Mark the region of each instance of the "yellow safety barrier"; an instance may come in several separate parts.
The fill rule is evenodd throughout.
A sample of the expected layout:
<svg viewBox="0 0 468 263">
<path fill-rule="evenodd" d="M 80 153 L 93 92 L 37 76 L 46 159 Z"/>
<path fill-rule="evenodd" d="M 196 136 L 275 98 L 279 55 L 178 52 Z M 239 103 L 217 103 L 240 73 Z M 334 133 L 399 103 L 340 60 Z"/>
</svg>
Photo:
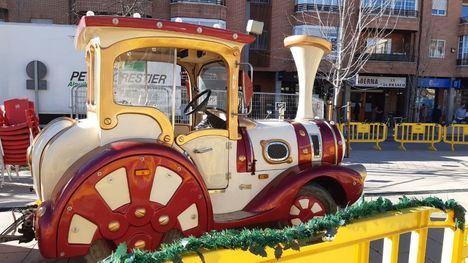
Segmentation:
<svg viewBox="0 0 468 263">
<path fill-rule="evenodd" d="M 396 125 L 394 131 L 394 140 L 400 143 L 400 148 L 406 152 L 405 143 L 421 143 L 430 144 L 429 148 L 434 151 L 436 151 L 435 143 L 441 142 L 442 138 L 442 131 L 443 127 L 441 125 L 433 123 L 401 123 Z"/>
<path fill-rule="evenodd" d="M 455 149 L 455 145 L 461 145 L 463 144 L 468 145 L 468 124 L 453 124 L 448 126 L 444 127 L 444 134 L 443 138 L 444 142 L 450 144 L 453 152 Z"/>
<path fill-rule="evenodd" d="M 434 213 L 440 215 L 443 211 L 433 208 L 422 207 L 415 209 L 407 209 L 399 212 L 388 213 L 364 220 L 339 228 L 333 241 L 314 244 L 301 247 L 300 251 L 288 250 L 284 251 L 279 261 L 284 262 L 326 262 L 367 263 L 370 259 L 370 245 L 372 241 L 383 240 L 382 262 L 398 262 L 400 234 L 412 233 L 409 245 L 409 262 L 425 263 L 428 230 L 435 228 L 444 228 L 444 234 L 441 257 L 442 262 L 462 263 L 468 256 L 468 233 L 454 227 L 453 212 L 445 213 L 446 218 L 440 221 L 433 218 Z M 267 248 L 267 257 L 261 257 L 242 250 L 219 250 L 203 253 L 205 262 L 279 262 L 275 258 L 273 249 Z M 183 262 L 202 262 L 198 256 L 184 257 Z"/>
<path fill-rule="evenodd" d="M 380 143 L 385 141 L 387 138 L 387 128 L 386 124 L 382 123 L 370 123 L 350 122 L 350 143 L 375 143 L 374 149 L 381 150 Z M 347 138 L 347 123 L 342 123 L 339 127 L 342 133 L 343 133 L 346 141 Z"/>
</svg>

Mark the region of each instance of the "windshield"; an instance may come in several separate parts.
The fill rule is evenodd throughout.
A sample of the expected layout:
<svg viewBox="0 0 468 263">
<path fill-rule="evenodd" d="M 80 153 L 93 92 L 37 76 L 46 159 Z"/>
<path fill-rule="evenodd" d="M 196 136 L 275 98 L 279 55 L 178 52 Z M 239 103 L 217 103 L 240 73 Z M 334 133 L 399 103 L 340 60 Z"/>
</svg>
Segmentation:
<svg viewBox="0 0 468 263">
<path fill-rule="evenodd" d="M 186 73 L 176 62 L 177 54 L 177 49 L 171 48 L 145 48 L 127 52 L 118 56 L 114 63 L 114 76 L 113 84 L 114 100 L 117 104 L 137 106 L 149 106 L 157 108 L 165 114 L 172 122 L 181 123 L 188 123 L 188 118 L 182 114 L 181 108 L 185 107 L 187 95 L 186 89 L 184 85 Z M 175 111 L 175 116 L 171 113 Z M 184 102 L 181 98 L 185 98 Z"/>
<path fill-rule="evenodd" d="M 227 75 L 226 68 L 223 62 L 215 62 L 204 66 L 198 78 L 198 81 L 200 92 L 207 89 L 211 89 L 211 94 L 210 98 L 208 102 L 208 107 L 212 107 L 226 111 L 227 107 L 226 100 L 227 102 Z"/>
</svg>

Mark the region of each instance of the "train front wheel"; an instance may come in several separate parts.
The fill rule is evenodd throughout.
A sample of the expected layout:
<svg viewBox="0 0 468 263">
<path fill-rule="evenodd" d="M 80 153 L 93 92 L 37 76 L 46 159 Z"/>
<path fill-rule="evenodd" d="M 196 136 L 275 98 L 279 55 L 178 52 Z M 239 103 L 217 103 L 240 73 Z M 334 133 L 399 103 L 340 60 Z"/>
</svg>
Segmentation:
<svg viewBox="0 0 468 263">
<path fill-rule="evenodd" d="M 325 214 L 335 213 L 337 209 L 337 205 L 330 193 L 320 186 L 315 184 L 311 184 L 309 185 L 303 186 L 297 194 L 291 206 L 289 211 L 289 215 L 288 224 L 293 226 L 298 225 L 302 223 L 307 223 L 310 219 L 323 217 Z"/>
</svg>

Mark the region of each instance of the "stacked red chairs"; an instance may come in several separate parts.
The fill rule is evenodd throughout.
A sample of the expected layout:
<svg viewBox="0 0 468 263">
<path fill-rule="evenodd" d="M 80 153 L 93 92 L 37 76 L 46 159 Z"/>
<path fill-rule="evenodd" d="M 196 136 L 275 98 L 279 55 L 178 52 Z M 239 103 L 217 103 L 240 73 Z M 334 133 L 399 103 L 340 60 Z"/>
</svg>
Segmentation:
<svg viewBox="0 0 468 263">
<path fill-rule="evenodd" d="M 0 112 L 0 150 L 2 163 L 1 164 L 1 174 L 0 187 L 3 186 L 4 180 L 4 174 L 6 170 L 11 182 L 11 167 L 15 167 L 16 173 L 18 175 L 19 167 L 28 164 L 27 157 L 27 150 L 33 139 L 40 131 L 38 118 L 35 112 L 33 103 L 27 99 L 12 99 L 4 102 L 4 106 L 5 112 Z"/>
</svg>

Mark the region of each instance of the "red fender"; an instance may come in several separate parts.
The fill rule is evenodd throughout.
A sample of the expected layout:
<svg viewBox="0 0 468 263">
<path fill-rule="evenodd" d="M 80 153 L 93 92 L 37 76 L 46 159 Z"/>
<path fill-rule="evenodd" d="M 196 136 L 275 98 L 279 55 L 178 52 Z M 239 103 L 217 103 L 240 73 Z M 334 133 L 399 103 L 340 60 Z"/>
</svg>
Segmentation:
<svg viewBox="0 0 468 263">
<path fill-rule="evenodd" d="M 142 219 L 133 219 L 127 216 L 134 213 L 134 202 L 148 197 L 149 191 L 140 185 L 148 183 L 152 184 L 153 177 L 142 180 L 128 177 L 132 202 L 119 208 L 112 213 L 105 211 L 96 211 L 92 209 L 98 201 L 102 204 L 102 200 L 97 192 L 93 192 L 95 183 L 99 180 L 97 172 L 102 170 L 105 165 L 113 166 L 116 161 L 123 162 L 127 160 L 140 158 L 140 156 L 150 156 L 152 164 L 149 169 L 153 171 L 158 164 L 171 169 L 177 169 L 178 173 L 183 179 L 184 188 L 196 187 L 201 194 L 196 194 L 195 201 L 199 210 L 199 220 L 204 225 L 193 228 L 188 234 L 199 235 L 212 227 L 212 208 L 208 192 L 201 176 L 194 165 L 183 155 L 170 147 L 146 141 L 121 141 L 112 143 L 96 149 L 85 155 L 69 168 L 60 180 L 54 189 L 51 200 L 44 202 L 38 210 L 36 224 L 36 235 L 41 253 L 45 258 L 69 257 L 86 255 L 90 245 L 67 244 L 69 227 L 73 212 L 73 205 L 83 207 L 83 203 L 90 207 L 83 210 L 88 217 L 95 217 L 98 228 L 93 238 L 93 242 L 109 235 L 120 235 L 119 231 L 109 234 L 107 228 L 103 230 L 99 220 L 117 218 L 124 219 L 126 223 L 121 228 L 140 239 L 146 239 L 145 235 L 135 230 L 139 225 L 143 228 L 152 228 L 153 222 L 157 212 L 164 210 L 165 214 L 171 215 L 171 212 L 161 205 L 152 202 L 140 203 L 141 206 L 155 209 Z M 187 199 L 195 197 L 188 192 L 183 198 L 176 194 L 171 198 L 170 203 L 175 199 Z M 116 237 L 112 240 L 125 241 L 122 237 Z M 164 229 L 152 230 L 153 231 L 164 231 Z M 176 192 L 182 188 L 182 184 Z"/>
<path fill-rule="evenodd" d="M 288 215 L 291 204 L 300 188 L 309 183 L 319 178 L 329 178 L 338 182 L 345 193 L 347 204 L 351 204 L 358 200 L 363 191 L 364 178 L 356 171 L 345 166 L 323 165 L 324 166 L 306 168 L 297 166 L 290 168 L 277 177 L 254 198 L 243 210 L 255 213 L 263 213 L 269 211 L 268 214 L 277 215 L 273 217 Z"/>
</svg>

